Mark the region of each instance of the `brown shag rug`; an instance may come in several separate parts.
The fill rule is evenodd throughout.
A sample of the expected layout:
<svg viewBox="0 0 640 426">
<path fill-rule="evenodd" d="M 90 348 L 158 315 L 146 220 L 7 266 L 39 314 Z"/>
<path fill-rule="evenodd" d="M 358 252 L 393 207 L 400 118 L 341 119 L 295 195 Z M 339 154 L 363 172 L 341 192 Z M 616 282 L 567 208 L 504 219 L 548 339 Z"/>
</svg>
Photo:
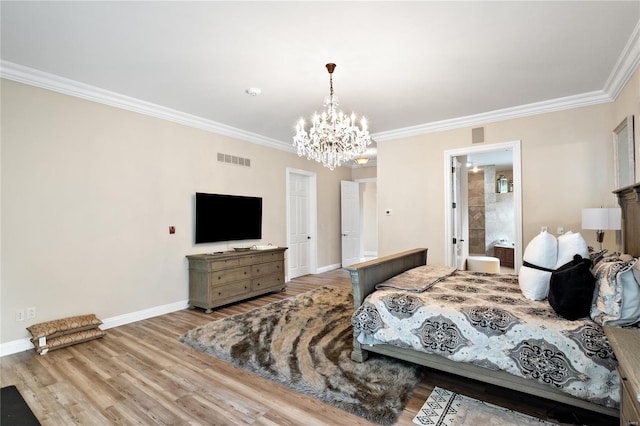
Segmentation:
<svg viewBox="0 0 640 426">
<path fill-rule="evenodd" d="M 331 405 L 360 416 L 370 421 L 386 425 L 395 423 L 401 413 L 419 379 L 420 371 L 418 366 L 373 354 L 364 364 L 351 361 L 352 337 L 351 316 L 353 312 L 353 301 L 351 289 L 322 287 L 239 315 L 215 321 L 187 332 L 180 340 L 187 345 L 264 377 L 282 384 L 298 392 L 313 396 Z"/>
</svg>

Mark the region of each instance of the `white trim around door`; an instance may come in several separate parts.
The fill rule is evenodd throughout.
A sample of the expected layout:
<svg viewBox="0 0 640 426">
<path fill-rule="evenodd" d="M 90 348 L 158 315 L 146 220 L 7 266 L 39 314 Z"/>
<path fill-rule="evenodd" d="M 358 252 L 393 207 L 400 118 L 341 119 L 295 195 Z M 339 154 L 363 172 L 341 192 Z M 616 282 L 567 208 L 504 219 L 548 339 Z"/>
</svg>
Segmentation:
<svg viewBox="0 0 640 426">
<path fill-rule="evenodd" d="M 446 265 L 454 266 L 453 249 L 453 231 L 454 227 L 452 222 L 453 218 L 452 205 L 453 201 L 452 196 L 452 188 L 453 182 L 451 170 L 452 159 L 459 156 L 491 152 L 501 150 L 510 149 L 512 153 L 514 194 L 515 247 L 514 254 L 514 262 L 515 272 L 517 273 L 522 263 L 523 242 L 522 229 L 523 224 L 522 219 L 522 181 L 521 158 L 521 140 L 508 142 L 467 147 L 444 151 L 444 160 L 445 204 L 445 210 L 444 214 L 445 222 L 445 259 Z"/>
</svg>

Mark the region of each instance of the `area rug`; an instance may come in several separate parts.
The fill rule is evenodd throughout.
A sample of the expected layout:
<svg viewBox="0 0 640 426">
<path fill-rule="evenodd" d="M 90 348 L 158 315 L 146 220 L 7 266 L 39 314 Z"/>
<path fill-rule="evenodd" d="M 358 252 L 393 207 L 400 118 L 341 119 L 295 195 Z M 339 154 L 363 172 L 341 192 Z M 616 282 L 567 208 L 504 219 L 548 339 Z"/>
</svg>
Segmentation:
<svg viewBox="0 0 640 426">
<path fill-rule="evenodd" d="M 548 426 L 555 424 L 521 413 L 481 401 L 435 386 L 434 389 L 412 422 L 419 425 L 440 426 L 481 425 L 486 426 L 506 426 L 511 425 L 516 426 Z"/>
<path fill-rule="evenodd" d="M 401 413 L 419 379 L 420 369 L 415 365 L 380 356 L 373 356 L 363 364 L 351 361 L 352 337 L 351 316 L 353 312 L 353 299 L 351 289 L 321 287 L 302 294 L 282 300 L 246 313 L 215 321 L 187 332 L 180 340 L 185 344 L 288 387 L 295 391 L 315 397 L 329 404 L 374 422 L 385 425 L 393 424 Z"/>
<path fill-rule="evenodd" d="M 16 387 L 12 385 L 13 386 L 2 387 L 0 390 L 0 425 L 6 425 L 35 426 L 40 426 L 40 423 Z"/>
</svg>

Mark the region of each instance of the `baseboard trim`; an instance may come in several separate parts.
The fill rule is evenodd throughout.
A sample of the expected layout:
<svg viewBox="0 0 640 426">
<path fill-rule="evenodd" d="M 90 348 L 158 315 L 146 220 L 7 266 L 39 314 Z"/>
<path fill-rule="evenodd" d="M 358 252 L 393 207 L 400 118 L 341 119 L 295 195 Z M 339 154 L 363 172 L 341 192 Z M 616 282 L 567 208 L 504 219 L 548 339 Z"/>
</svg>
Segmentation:
<svg viewBox="0 0 640 426">
<path fill-rule="evenodd" d="M 338 264 L 329 265 L 319 268 L 318 267 L 317 274 L 318 274 L 338 269 L 342 266 L 341 265 L 340 263 L 336 263 Z"/>
<path fill-rule="evenodd" d="M 103 320 L 103 325 L 100 327 L 104 330 L 132 323 L 138 321 L 166 314 L 188 308 L 188 301 L 182 301 L 159 306 L 114 317 L 108 318 Z"/>
<path fill-rule="evenodd" d="M 142 320 L 177 311 L 188 308 L 188 301 L 185 300 L 138 311 L 104 319 L 101 328 L 104 330 L 132 323 Z M 0 344 L 0 357 L 2 357 L 29 350 L 34 349 L 34 346 L 29 338 L 23 338 Z"/>
<path fill-rule="evenodd" d="M 29 350 L 34 348 L 33 344 L 29 338 L 24 338 L 16 340 L 1 344 L 0 345 L 0 357 L 2 357 L 13 354 Z"/>
</svg>

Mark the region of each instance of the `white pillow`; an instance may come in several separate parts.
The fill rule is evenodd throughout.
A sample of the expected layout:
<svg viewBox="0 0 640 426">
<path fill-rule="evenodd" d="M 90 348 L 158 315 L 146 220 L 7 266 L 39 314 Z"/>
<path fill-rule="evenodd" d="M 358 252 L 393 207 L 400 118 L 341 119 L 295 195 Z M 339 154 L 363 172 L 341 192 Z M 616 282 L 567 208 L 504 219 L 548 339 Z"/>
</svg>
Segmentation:
<svg viewBox="0 0 640 426">
<path fill-rule="evenodd" d="M 531 264 L 545 268 L 554 269 L 557 261 L 558 249 L 557 241 L 556 237 L 546 231 L 543 231 L 532 239 L 525 249 L 523 256 L 523 260 Z M 531 300 L 544 300 L 548 295 L 551 272 L 543 271 L 525 266 L 522 266 L 519 272 L 519 284 L 522 292 L 525 297 Z"/>
<path fill-rule="evenodd" d="M 589 250 L 586 242 L 580 233 L 574 233 L 570 231 L 557 238 L 558 251 L 557 254 L 557 260 L 554 269 L 557 269 L 569 262 L 571 262 L 576 254 L 580 255 L 583 258 L 589 258 Z"/>
</svg>

